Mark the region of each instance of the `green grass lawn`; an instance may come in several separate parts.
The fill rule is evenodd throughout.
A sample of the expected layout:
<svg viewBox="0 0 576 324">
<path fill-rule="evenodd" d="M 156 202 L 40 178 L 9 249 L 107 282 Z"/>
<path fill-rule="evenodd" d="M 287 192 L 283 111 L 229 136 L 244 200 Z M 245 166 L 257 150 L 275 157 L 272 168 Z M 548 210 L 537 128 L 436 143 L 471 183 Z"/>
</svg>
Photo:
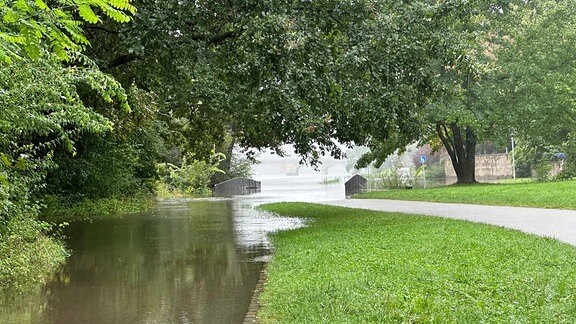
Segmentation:
<svg viewBox="0 0 576 324">
<path fill-rule="evenodd" d="M 576 209 L 576 181 L 560 181 L 556 182 L 539 182 L 492 184 L 456 185 L 428 189 L 394 190 L 366 193 L 353 196 L 357 198 L 391 199 L 421 201 L 450 202 L 491 205 L 521 206 L 549 208 L 572 209 Z"/>
<path fill-rule="evenodd" d="M 576 248 L 556 241 L 491 226 L 440 218 L 378 212 L 300 203 L 265 204 L 262 209 L 283 215 L 310 218 L 308 227 L 274 234 L 272 238 L 276 253 L 268 268 L 268 280 L 261 298 L 262 308 L 259 314 L 263 323 L 573 323 L 576 316 Z"/>
</svg>

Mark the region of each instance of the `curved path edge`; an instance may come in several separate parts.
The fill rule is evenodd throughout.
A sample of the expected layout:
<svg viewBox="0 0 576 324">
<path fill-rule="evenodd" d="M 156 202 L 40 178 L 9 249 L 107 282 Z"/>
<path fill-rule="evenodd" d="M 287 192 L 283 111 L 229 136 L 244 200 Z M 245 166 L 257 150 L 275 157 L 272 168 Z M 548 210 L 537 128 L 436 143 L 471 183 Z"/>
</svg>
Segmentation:
<svg viewBox="0 0 576 324">
<path fill-rule="evenodd" d="M 576 246 L 576 210 L 568 210 L 499 206 L 475 205 L 452 203 L 440 203 L 413 201 L 406 201 L 379 199 L 348 199 L 344 200 L 320 202 L 327 205 L 373 210 L 389 212 L 397 212 L 451 218 L 495 225 L 518 230 L 526 233 L 535 234 L 539 236 L 554 238 L 560 241 Z"/>
</svg>

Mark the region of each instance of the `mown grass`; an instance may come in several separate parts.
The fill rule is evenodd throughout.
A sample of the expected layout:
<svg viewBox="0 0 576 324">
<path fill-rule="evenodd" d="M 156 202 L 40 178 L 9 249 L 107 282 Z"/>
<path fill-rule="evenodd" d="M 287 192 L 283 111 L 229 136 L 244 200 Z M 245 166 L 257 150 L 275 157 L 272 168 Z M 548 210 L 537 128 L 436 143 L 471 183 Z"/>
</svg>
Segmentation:
<svg viewBox="0 0 576 324">
<path fill-rule="evenodd" d="M 365 193 L 353 196 L 355 198 L 378 199 L 392 199 L 418 201 L 447 202 L 490 205 L 500 205 L 568 209 L 576 209 L 576 181 L 559 181 L 555 182 L 536 182 L 493 184 L 455 185 L 427 189 L 395 190 Z"/>
<path fill-rule="evenodd" d="M 576 317 L 576 248 L 556 241 L 491 226 L 447 219 L 361 210 L 301 203 L 279 203 L 264 205 L 262 209 L 280 214 L 311 219 L 308 227 L 273 234 L 275 255 L 268 267 L 268 280 L 261 298 L 262 308 L 259 315 L 263 323 L 572 323 Z"/>
</svg>

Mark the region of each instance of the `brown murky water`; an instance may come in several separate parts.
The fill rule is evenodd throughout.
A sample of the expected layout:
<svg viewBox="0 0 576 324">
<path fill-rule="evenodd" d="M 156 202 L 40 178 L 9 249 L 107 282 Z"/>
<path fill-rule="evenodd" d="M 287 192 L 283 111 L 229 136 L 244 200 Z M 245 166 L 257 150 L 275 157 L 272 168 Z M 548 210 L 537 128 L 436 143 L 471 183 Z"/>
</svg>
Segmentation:
<svg viewBox="0 0 576 324">
<path fill-rule="evenodd" d="M 262 266 L 270 252 L 270 244 L 266 235 L 274 231 L 302 226 L 302 220 L 277 217 L 254 209 L 254 205 L 265 201 L 286 200 L 313 201 L 342 198 L 343 184 L 324 186 L 312 181 L 295 191 L 292 184 L 280 182 L 270 185 L 259 194 L 243 198 L 163 202 L 150 212 L 71 223 L 66 232 L 67 242 L 73 253 L 63 268 L 39 291 L 5 300 L 0 307 L 0 323 L 242 323 Z"/>
</svg>

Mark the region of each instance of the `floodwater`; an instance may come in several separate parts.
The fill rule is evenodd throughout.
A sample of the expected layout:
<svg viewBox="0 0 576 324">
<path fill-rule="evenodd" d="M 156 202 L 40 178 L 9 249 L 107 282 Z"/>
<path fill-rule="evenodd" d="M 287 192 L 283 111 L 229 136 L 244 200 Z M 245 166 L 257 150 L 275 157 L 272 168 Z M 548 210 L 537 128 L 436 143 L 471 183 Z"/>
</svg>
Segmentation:
<svg viewBox="0 0 576 324">
<path fill-rule="evenodd" d="M 276 216 L 253 209 L 259 203 L 275 201 L 318 201 L 344 198 L 344 182 L 328 185 L 321 184 L 321 176 L 262 178 L 262 192 L 254 195 L 224 199 L 184 200 L 164 201 L 149 212 L 74 222 L 66 229 L 67 243 L 73 253 L 67 262 L 41 290 L 20 296 L 11 296 L 0 302 L 0 323 L 242 323 L 248 308 L 253 291 L 264 263 L 270 257 L 271 249 L 268 234 L 279 230 L 295 228 L 306 225 L 304 220 Z"/>
</svg>

